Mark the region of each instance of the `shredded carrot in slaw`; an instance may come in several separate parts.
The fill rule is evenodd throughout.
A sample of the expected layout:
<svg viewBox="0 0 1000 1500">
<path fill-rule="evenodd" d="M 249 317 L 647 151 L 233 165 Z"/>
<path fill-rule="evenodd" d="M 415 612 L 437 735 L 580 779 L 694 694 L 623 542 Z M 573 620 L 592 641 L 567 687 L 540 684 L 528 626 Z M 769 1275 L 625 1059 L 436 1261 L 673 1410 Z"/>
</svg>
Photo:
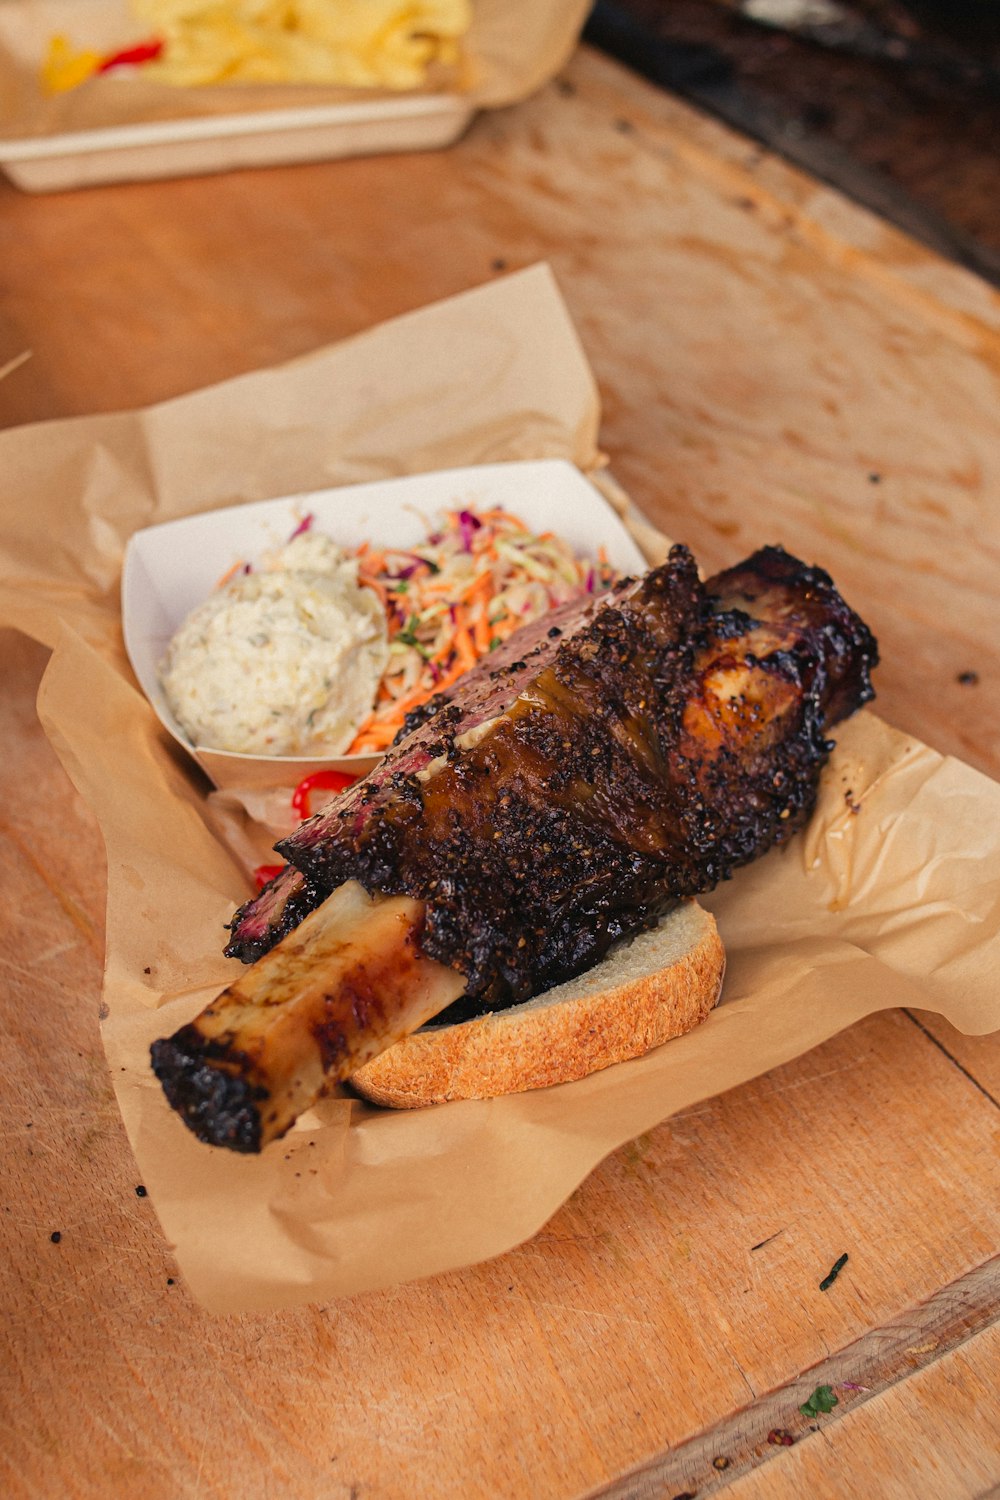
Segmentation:
<svg viewBox="0 0 1000 1500">
<path fill-rule="evenodd" d="M 360 582 L 375 590 L 386 611 L 390 646 L 389 662 L 381 682 L 373 712 L 361 726 L 347 753 L 379 753 L 390 745 L 408 713 L 444 689 L 520 627 L 567 600 L 608 587 L 617 577 L 601 547 L 597 565 L 574 555 L 569 545 L 551 532 L 532 533 L 521 518 L 499 507 L 480 511 L 467 508 L 447 512 L 427 541 L 411 549 L 397 551 L 364 543 L 356 550 Z"/>
</svg>

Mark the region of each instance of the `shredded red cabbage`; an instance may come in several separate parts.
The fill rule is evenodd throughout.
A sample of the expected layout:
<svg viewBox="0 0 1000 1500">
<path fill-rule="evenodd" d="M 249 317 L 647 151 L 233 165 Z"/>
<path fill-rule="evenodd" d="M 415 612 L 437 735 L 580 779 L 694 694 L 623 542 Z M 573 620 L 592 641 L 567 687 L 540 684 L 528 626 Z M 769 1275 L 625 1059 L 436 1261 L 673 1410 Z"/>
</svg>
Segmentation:
<svg viewBox="0 0 1000 1500">
<path fill-rule="evenodd" d="M 307 513 L 290 535 L 289 542 L 293 540 L 300 535 L 305 533 L 311 530 L 315 518 L 312 513 Z"/>
<path fill-rule="evenodd" d="M 476 531 L 481 528 L 482 523 L 477 516 L 467 510 L 462 510 L 459 514 L 459 528 L 462 540 L 462 549 L 469 553 L 472 549 L 472 539 Z"/>
</svg>

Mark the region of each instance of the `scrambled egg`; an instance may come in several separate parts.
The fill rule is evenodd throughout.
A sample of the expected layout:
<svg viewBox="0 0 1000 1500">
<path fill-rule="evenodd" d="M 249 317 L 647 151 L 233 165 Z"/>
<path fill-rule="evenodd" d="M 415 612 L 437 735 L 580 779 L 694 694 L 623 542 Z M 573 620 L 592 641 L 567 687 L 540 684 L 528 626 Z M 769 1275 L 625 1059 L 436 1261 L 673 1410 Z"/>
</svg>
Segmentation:
<svg viewBox="0 0 1000 1500">
<path fill-rule="evenodd" d="M 175 718 L 195 746 L 267 756 L 343 754 L 370 713 L 388 656 L 386 617 L 375 592 L 358 584 L 356 559 L 349 559 L 328 536 L 304 531 L 253 571 L 240 573 L 190 614 L 171 642 L 160 670 L 161 684 Z"/>
</svg>

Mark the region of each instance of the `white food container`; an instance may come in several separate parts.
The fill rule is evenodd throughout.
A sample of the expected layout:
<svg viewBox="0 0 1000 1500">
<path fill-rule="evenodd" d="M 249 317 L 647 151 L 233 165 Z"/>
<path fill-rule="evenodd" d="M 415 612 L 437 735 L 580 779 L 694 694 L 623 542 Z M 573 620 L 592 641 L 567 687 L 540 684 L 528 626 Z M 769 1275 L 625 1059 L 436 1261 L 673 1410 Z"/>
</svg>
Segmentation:
<svg viewBox="0 0 1000 1500">
<path fill-rule="evenodd" d="M 196 111 L 178 118 L 118 120 L 98 128 L 36 131 L 24 110 L 0 122 L 0 167 L 17 186 L 32 193 L 74 188 L 112 181 L 154 179 L 312 160 L 446 147 L 459 137 L 476 111 L 473 102 L 457 93 L 408 92 L 386 98 L 384 94 L 363 95 L 341 102 L 317 102 L 284 109 L 240 109 L 214 114 Z M 15 77 L 28 100 L 39 88 L 39 70 L 53 35 L 66 34 L 75 46 L 107 53 L 135 39 L 137 26 L 118 0 L 0 0 L 0 106 Z M 130 78 L 121 72 L 115 79 L 120 92 L 141 80 L 141 69 Z"/>
<path fill-rule="evenodd" d="M 165 728 L 194 758 L 218 788 L 241 791 L 294 787 L 303 777 L 318 769 L 336 769 L 362 775 L 378 762 L 379 756 L 301 757 L 262 757 L 193 746 L 173 717 L 159 684 L 158 668 L 173 635 L 193 608 L 206 600 L 221 577 L 239 561 L 252 561 L 284 544 L 308 514 L 315 530 L 325 532 L 347 549 L 368 541 L 374 546 L 406 549 L 422 541 L 439 512 L 450 509 L 504 507 L 519 516 L 533 531 L 555 531 L 580 555 L 595 561 L 602 544 L 612 566 L 621 573 L 643 572 L 648 565 L 623 523 L 596 488 L 574 466 L 563 460 L 540 460 L 464 468 L 326 490 L 226 508 L 144 529 L 131 537 L 125 555 L 122 581 L 122 618 L 126 650 L 137 678 Z"/>
</svg>

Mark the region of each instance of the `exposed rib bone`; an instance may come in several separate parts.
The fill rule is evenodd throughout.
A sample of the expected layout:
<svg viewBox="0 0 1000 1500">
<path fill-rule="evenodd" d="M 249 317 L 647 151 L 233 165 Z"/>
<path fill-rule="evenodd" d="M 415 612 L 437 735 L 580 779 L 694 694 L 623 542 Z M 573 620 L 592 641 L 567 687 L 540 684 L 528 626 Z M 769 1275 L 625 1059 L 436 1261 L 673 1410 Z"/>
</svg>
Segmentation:
<svg viewBox="0 0 1000 1500">
<path fill-rule="evenodd" d="M 341 886 L 277 945 L 212 1002 L 194 1021 L 152 1047 L 153 1066 L 169 1100 L 202 1141 L 252 1153 L 284 1134 L 297 1116 L 317 1099 L 328 1083 L 343 1079 L 375 1055 L 441 1011 L 463 992 L 466 980 L 454 970 L 420 954 L 424 904 L 408 897 L 371 898 L 356 881 Z"/>
</svg>

